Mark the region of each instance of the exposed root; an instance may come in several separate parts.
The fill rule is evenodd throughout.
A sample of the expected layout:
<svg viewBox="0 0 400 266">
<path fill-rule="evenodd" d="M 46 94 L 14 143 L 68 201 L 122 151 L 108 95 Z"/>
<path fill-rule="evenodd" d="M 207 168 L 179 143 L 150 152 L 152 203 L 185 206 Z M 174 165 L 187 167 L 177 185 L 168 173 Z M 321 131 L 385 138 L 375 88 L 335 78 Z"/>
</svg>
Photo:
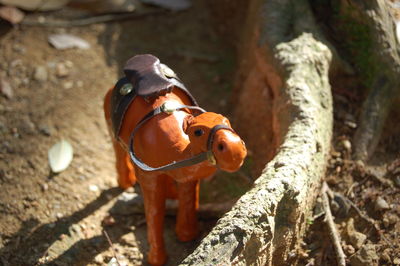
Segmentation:
<svg viewBox="0 0 400 266">
<path fill-rule="evenodd" d="M 359 1 L 349 0 L 350 5 L 363 17 L 354 19 L 360 19 L 365 20 L 369 28 L 371 39 L 371 46 L 374 52 L 371 56 L 371 68 L 376 68 L 373 81 L 371 84 L 371 90 L 364 104 L 360 119 L 359 127 L 354 138 L 355 147 L 354 158 L 365 161 L 373 154 L 378 144 L 385 121 L 392 105 L 393 99 L 397 96 L 400 85 L 400 47 L 396 35 L 396 28 L 395 21 L 389 9 L 388 1 L 377 0 L 369 1 Z"/>
<path fill-rule="evenodd" d="M 341 244 L 340 237 L 333 219 L 329 203 L 329 197 L 328 195 L 330 190 L 326 182 L 323 182 L 321 194 L 322 198 L 322 202 L 325 213 L 325 217 L 324 221 L 326 224 L 328 228 L 330 237 L 336 253 L 337 258 L 337 262 L 339 266 L 345 266 L 346 264 L 345 259 L 346 257 L 343 251 Z"/>
</svg>

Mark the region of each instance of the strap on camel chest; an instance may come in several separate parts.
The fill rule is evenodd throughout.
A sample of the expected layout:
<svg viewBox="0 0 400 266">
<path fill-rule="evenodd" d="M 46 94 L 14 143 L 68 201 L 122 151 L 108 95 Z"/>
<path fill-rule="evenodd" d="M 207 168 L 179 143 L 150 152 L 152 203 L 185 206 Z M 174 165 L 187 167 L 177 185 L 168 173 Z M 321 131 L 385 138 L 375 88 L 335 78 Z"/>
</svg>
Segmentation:
<svg viewBox="0 0 400 266">
<path fill-rule="evenodd" d="M 112 129 L 115 137 L 118 138 L 125 114 L 126 111 L 137 95 L 146 99 L 150 99 L 171 92 L 175 86 L 186 93 L 194 106 L 198 106 L 198 105 L 195 99 L 176 75 L 168 66 L 161 64 L 158 58 L 149 54 L 144 55 L 137 55 L 128 60 L 124 68 L 125 77 L 121 78 L 116 84 L 112 92 L 111 107 L 111 111 Z"/>
</svg>

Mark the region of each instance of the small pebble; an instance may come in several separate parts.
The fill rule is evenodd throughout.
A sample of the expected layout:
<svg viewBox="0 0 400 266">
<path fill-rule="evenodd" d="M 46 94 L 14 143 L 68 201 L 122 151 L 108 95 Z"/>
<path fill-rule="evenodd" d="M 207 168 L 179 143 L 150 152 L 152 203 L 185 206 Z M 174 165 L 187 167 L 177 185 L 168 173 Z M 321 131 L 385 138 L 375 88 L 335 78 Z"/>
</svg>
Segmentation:
<svg viewBox="0 0 400 266">
<path fill-rule="evenodd" d="M 46 125 L 39 125 L 39 129 L 40 133 L 41 133 L 46 136 L 51 136 L 53 132 L 53 130 L 50 126 Z"/>
<path fill-rule="evenodd" d="M 354 255 L 350 257 L 350 262 L 352 266 L 357 266 L 374 265 L 378 265 L 378 262 L 379 258 L 377 255 L 375 246 L 371 244 L 366 244 L 361 247 Z"/>
<path fill-rule="evenodd" d="M 390 249 L 386 249 L 382 252 L 381 259 L 386 262 L 391 263 L 390 253 Z"/>
<path fill-rule="evenodd" d="M 357 124 L 351 121 L 345 121 L 344 124 L 350 128 L 354 129 L 357 128 Z"/>
<path fill-rule="evenodd" d="M 73 81 L 67 81 L 63 83 L 63 88 L 65 89 L 69 89 L 73 88 L 74 85 Z"/>
<path fill-rule="evenodd" d="M 393 260 L 393 264 L 396 265 L 400 265 L 400 257 L 395 258 Z"/>
<path fill-rule="evenodd" d="M 102 265 L 104 263 L 104 259 L 102 255 L 103 254 L 99 254 L 95 256 L 94 261 L 97 263 Z"/>
<path fill-rule="evenodd" d="M 383 225 L 387 228 L 396 223 L 399 219 L 399 217 L 396 217 L 398 216 L 392 213 L 388 213 L 383 217 L 382 222 L 383 220 Z"/>
<path fill-rule="evenodd" d="M 99 189 L 97 185 L 89 185 L 89 190 L 95 192 L 99 191 Z"/>
<path fill-rule="evenodd" d="M 63 217 L 63 214 L 59 212 L 57 214 L 56 212 L 56 216 L 59 220 L 60 219 Z"/>
<path fill-rule="evenodd" d="M 367 238 L 367 236 L 357 231 L 356 230 L 354 226 L 354 219 L 352 218 L 351 217 L 347 223 L 346 232 L 348 236 L 350 242 L 352 246 L 356 249 L 360 249 L 363 245 Z"/>
<path fill-rule="evenodd" d="M 0 78 L 0 90 L 3 95 L 8 99 L 9 99 L 13 98 L 14 94 L 14 92 L 11 86 L 8 81 L 3 78 Z"/>
<path fill-rule="evenodd" d="M 30 119 L 28 116 L 21 118 L 21 123 L 20 128 L 22 132 L 26 133 L 31 134 L 35 133 L 35 125 Z"/>
<path fill-rule="evenodd" d="M 106 226 L 111 226 L 115 224 L 116 223 L 115 219 L 111 216 L 109 216 L 111 215 L 107 216 L 103 219 L 102 223 Z"/>
<path fill-rule="evenodd" d="M 388 203 L 381 197 L 378 197 L 375 202 L 375 211 L 381 211 L 385 210 L 390 209 L 390 207 Z"/>
<path fill-rule="evenodd" d="M 60 78 L 63 78 L 69 75 L 69 71 L 64 63 L 58 63 L 56 66 L 56 76 Z"/>
<path fill-rule="evenodd" d="M 26 52 L 26 48 L 23 46 L 19 44 L 14 44 L 13 46 L 13 50 L 18 53 L 23 54 Z"/>
<path fill-rule="evenodd" d="M 37 66 L 35 69 L 33 78 L 37 81 L 42 82 L 43 82 L 47 81 L 48 77 L 48 73 L 45 67 L 43 66 Z"/>
<path fill-rule="evenodd" d="M 356 162 L 356 166 L 361 169 L 364 169 L 365 167 L 365 165 L 363 161 L 361 160 L 357 160 Z"/>
<path fill-rule="evenodd" d="M 47 183 L 43 183 L 41 186 L 42 191 L 47 191 L 48 189 L 48 184 Z"/>
<path fill-rule="evenodd" d="M 341 143 L 342 147 L 343 146 L 346 151 L 351 152 L 351 143 L 350 141 L 345 139 L 346 140 L 342 140 Z"/>
<path fill-rule="evenodd" d="M 71 68 L 75 65 L 74 64 L 72 61 L 68 60 L 65 61 L 65 65 L 67 68 Z"/>
<path fill-rule="evenodd" d="M 341 155 L 341 153 L 336 151 L 332 151 L 331 153 L 332 157 L 340 157 Z"/>
<path fill-rule="evenodd" d="M 344 246 L 344 251 L 348 256 L 354 254 L 355 252 L 355 248 L 351 245 L 344 245 L 343 248 Z"/>
</svg>

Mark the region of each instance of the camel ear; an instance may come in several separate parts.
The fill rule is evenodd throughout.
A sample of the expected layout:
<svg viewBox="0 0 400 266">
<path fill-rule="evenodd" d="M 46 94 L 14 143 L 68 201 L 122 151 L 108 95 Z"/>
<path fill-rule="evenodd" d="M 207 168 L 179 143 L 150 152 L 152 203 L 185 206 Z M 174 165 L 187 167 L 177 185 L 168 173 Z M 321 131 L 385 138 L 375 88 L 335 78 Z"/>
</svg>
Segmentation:
<svg viewBox="0 0 400 266">
<path fill-rule="evenodd" d="M 229 118 L 228 120 L 225 116 L 222 121 L 222 123 L 228 125 L 230 128 L 231 126 L 231 122 L 230 124 Z"/>
<path fill-rule="evenodd" d="M 190 126 L 193 122 L 194 120 L 194 116 L 192 115 L 188 115 L 184 118 L 182 128 L 183 126 L 183 131 L 187 134 L 188 134 L 187 130 L 188 130 Z"/>
</svg>

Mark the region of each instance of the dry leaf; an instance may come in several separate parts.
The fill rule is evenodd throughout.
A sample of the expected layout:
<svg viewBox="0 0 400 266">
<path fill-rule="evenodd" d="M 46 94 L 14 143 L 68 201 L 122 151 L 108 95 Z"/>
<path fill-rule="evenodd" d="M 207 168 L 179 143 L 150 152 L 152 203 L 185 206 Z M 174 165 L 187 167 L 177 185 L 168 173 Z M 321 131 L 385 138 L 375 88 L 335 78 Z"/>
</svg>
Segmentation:
<svg viewBox="0 0 400 266">
<path fill-rule="evenodd" d="M 48 158 L 51 170 L 55 173 L 58 173 L 65 170 L 69 165 L 71 162 L 73 158 L 73 149 L 70 143 L 65 140 L 61 140 L 61 141 L 57 143 L 50 148 L 48 152 Z"/>
<path fill-rule="evenodd" d="M 21 22 L 23 19 L 25 15 L 23 12 L 16 8 L 11 6 L 4 6 L 0 7 L 0 18 L 1 18 L 13 24 L 17 24 Z"/>
<path fill-rule="evenodd" d="M 61 50 L 71 48 L 77 48 L 86 49 L 90 48 L 90 44 L 86 41 L 79 37 L 69 34 L 53 34 L 48 37 L 48 41 L 57 49 Z"/>
</svg>

